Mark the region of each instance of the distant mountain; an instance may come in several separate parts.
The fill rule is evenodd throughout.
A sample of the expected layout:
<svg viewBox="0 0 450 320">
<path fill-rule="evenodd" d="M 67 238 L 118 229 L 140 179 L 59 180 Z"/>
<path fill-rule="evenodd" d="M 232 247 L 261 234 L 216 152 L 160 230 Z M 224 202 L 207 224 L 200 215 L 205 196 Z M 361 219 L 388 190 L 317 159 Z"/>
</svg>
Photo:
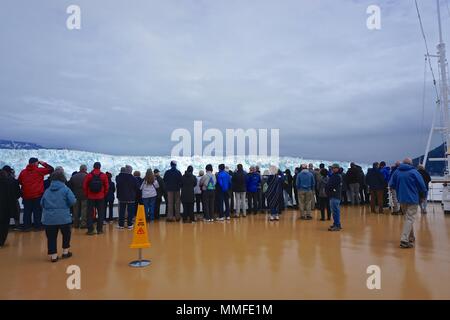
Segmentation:
<svg viewBox="0 0 450 320">
<path fill-rule="evenodd" d="M 444 175 L 445 167 L 445 161 L 427 161 L 426 168 L 427 171 L 433 176 L 442 176 Z M 444 144 L 441 144 L 441 145 L 432 150 L 428 152 L 428 158 L 444 158 L 445 156 L 445 148 Z M 422 163 L 424 159 L 424 155 L 421 156 L 414 159 L 413 158 L 413 163 L 416 167 L 419 163 Z"/>
<path fill-rule="evenodd" d="M 0 149 L 17 149 L 32 150 L 45 149 L 44 147 L 34 143 L 25 142 L 9 140 L 1 140 L 0 138 Z"/>
</svg>

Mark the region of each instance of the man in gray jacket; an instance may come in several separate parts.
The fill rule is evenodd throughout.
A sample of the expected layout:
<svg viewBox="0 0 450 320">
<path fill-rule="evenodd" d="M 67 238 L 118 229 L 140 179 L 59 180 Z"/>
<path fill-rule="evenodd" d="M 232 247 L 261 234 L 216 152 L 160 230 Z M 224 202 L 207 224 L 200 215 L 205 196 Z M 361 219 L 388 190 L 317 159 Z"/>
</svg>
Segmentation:
<svg viewBox="0 0 450 320">
<path fill-rule="evenodd" d="M 69 188 L 71 189 L 74 194 L 76 198 L 76 202 L 73 207 L 73 227 L 78 228 L 85 229 L 87 226 L 87 199 L 85 194 L 83 190 L 83 182 L 87 174 L 87 165 L 81 165 L 79 172 L 75 173 L 70 179 L 68 183 Z"/>
</svg>

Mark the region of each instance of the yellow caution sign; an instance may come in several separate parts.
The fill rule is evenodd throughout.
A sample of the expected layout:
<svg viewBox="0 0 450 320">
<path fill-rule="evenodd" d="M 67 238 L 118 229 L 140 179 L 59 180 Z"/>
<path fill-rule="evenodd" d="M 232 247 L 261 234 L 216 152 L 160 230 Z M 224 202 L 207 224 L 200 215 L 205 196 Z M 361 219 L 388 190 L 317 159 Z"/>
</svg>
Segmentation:
<svg viewBox="0 0 450 320">
<path fill-rule="evenodd" d="M 144 206 L 139 204 L 137 214 L 135 221 L 134 228 L 134 234 L 132 243 L 129 248 L 136 249 L 149 248 L 151 245 L 148 239 L 148 234 L 146 221 L 145 217 L 145 213 Z"/>
</svg>

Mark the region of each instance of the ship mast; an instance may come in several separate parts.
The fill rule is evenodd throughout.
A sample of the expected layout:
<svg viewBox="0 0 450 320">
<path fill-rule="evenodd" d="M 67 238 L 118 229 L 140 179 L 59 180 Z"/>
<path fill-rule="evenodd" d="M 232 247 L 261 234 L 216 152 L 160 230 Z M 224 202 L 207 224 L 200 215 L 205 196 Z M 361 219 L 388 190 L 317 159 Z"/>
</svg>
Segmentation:
<svg viewBox="0 0 450 320">
<path fill-rule="evenodd" d="M 441 19 L 440 0 L 436 0 L 437 4 L 438 23 L 439 29 L 439 43 L 437 47 L 438 51 L 438 55 L 440 72 L 440 100 L 441 110 L 443 111 L 444 137 L 445 144 L 446 176 L 450 175 L 449 174 L 450 164 L 450 154 L 449 150 L 450 144 L 450 126 L 449 115 L 448 92 L 447 64 L 446 55 L 446 48 L 445 44 L 443 40 Z"/>
<path fill-rule="evenodd" d="M 450 166 L 450 130 L 448 86 L 448 76 L 446 54 L 446 47 L 443 40 L 441 16 L 440 0 L 436 0 L 439 32 L 439 43 L 437 46 L 438 55 L 431 55 L 427 53 L 427 58 L 438 58 L 440 83 L 439 95 L 436 107 L 436 110 L 433 117 L 432 125 L 428 139 L 423 161 L 422 165 L 426 166 L 427 161 L 445 161 L 445 180 L 450 180 L 450 176 L 449 172 Z M 434 131 L 440 131 L 443 137 L 445 154 L 443 158 L 436 158 L 428 159 L 428 154 L 430 150 L 431 142 Z M 442 126 L 438 127 L 436 125 L 436 118 L 439 113 L 442 117 Z"/>
</svg>

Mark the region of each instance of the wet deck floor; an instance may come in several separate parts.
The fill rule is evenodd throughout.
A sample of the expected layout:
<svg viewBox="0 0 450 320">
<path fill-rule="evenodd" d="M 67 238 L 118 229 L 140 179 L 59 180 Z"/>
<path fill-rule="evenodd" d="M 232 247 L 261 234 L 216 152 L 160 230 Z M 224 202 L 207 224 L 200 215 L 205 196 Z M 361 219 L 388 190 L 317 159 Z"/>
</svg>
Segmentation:
<svg viewBox="0 0 450 320">
<path fill-rule="evenodd" d="M 0 299 L 450 299 L 450 216 L 445 216 L 437 203 L 428 215 L 419 216 L 415 223 L 417 243 L 415 249 L 403 250 L 398 248 L 403 218 L 398 216 L 370 214 L 365 207 L 343 207 L 343 231 L 339 233 L 328 233 L 329 222 L 317 221 L 317 211 L 313 221 L 296 220 L 296 211 L 287 211 L 278 223 L 269 223 L 263 214 L 226 222 L 185 224 L 158 222 L 149 226 L 152 248 L 144 250 L 144 257 L 152 261 L 151 266 L 141 269 L 130 268 L 127 263 L 136 258 L 137 252 L 128 248 L 132 238 L 132 231 L 118 229 L 109 224 L 104 235 L 86 236 L 82 230 L 74 231 L 72 241 L 73 258 L 52 264 L 47 260 L 45 233 L 10 233 L 7 246 L 0 250 Z M 81 268 L 81 290 L 67 290 L 66 285 L 66 267 L 73 263 Z M 381 269 L 381 290 L 368 290 L 366 284 L 368 276 L 366 270 L 369 265 L 378 265 Z"/>
</svg>

